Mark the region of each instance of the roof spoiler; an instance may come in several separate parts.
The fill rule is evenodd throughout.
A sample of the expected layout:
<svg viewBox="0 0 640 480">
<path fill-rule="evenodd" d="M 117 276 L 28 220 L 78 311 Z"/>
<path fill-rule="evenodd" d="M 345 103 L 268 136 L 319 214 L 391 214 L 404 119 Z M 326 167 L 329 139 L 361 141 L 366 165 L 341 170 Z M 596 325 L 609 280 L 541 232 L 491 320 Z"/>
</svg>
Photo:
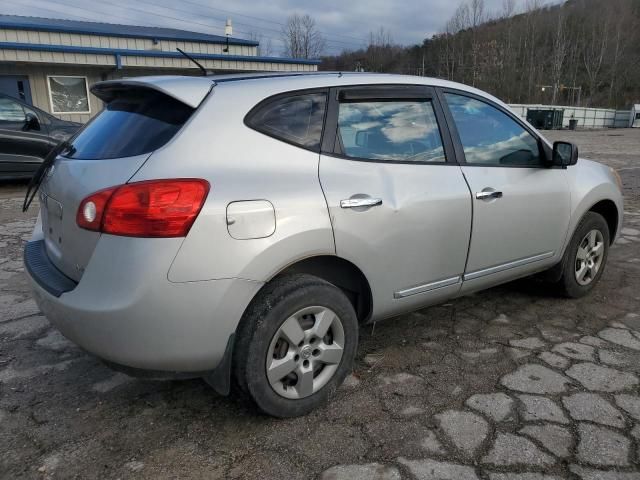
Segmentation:
<svg viewBox="0 0 640 480">
<path fill-rule="evenodd" d="M 204 99 L 209 93 L 215 84 L 212 80 L 205 77 L 161 76 L 149 76 L 99 82 L 93 85 L 90 90 L 96 96 L 107 103 L 117 97 L 119 93 L 128 88 L 142 88 L 154 90 L 160 92 L 177 100 L 193 108 L 197 108 Z"/>
</svg>

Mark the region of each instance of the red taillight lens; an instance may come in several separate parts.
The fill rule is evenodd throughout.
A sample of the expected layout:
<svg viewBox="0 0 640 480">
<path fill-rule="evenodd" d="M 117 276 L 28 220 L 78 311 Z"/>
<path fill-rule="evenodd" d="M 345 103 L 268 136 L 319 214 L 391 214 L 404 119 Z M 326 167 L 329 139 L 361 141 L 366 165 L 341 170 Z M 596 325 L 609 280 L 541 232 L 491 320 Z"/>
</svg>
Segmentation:
<svg viewBox="0 0 640 480">
<path fill-rule="evenodd" d="M 209 191 L 209 182 L 199 179 L 173 179 L 169 180 L 155 180 L 132 183 L 94 193 L 81 202 L 77 215 L 77 223 L 80 227 L 116 235 L 142 237 L 179 237 L 186 236 L 199 212 Z"/>
</svg>

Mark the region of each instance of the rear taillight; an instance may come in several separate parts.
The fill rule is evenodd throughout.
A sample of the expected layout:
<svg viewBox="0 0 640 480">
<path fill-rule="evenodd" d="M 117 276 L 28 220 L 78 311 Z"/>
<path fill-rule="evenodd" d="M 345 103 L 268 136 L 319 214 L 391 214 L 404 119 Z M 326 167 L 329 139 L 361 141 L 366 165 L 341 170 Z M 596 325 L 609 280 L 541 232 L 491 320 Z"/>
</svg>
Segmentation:
<svg viewBox="0 0 640 480">
<path fill-rule="evenodd" d="M 82 228 L 115 235 L 141 237 L 179 237 L 186 236 L 201 209 L 209 190 L 209 182 L 199 179 L 167 179 L 131 183 L 99 191 L 85 198 L 80 204 L 76 218 L 78 226 Z"/>
</svg>

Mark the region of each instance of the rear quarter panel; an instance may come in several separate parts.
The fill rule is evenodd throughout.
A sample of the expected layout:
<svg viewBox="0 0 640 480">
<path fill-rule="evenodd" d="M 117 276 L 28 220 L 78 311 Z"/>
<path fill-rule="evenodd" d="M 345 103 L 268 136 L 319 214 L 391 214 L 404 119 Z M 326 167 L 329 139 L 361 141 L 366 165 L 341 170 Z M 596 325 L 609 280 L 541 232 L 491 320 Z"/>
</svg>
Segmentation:
<svg viewBox="0 0 640 480">
<path fill-rule="evenodd" d="M 243 120 L 248 111 L 262 99 L 279 92 L 253 89 L 244 82 L 217 85 L 185 130 L 164 148 L 155 152 L 131 181 L 161 178 L 187 177 L 204 178 L 210 182 L 210 192 L 203 208 L 175 258 L 168 274 L 169 281 L 182 282 L 229 278 L 241 278 L 266 282 L 283 268 L 299 259 L 322 254 L 335 254 L 332 229 L 326 204 L 318 179 L 319 154 L 279 141 L 247 127 Z M 243 240 L 234 239 L 229 233 L 226 220 L 227 207 L 232 201 L 267 200 L 275 207 L 276 230 L 266 238 Z"/>
</svg>

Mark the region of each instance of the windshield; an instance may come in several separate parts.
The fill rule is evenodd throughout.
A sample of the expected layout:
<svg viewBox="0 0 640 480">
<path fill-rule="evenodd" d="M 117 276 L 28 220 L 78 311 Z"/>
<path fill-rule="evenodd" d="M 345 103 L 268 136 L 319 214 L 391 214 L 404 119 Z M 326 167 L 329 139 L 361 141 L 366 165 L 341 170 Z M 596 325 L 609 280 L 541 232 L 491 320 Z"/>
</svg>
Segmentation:
<svg viewBox="0 0 640 480">
<path fill-rule="evenodd" d="M 133 90 L 124 92 L 107 104 L 104 110 L 85 127 L 71 142 L 71 147 L 65 155 L 68 158 L 93 160 L 128 157 L 149 153 L 166 144 L 180 129 L 192 114 L 194 109 L 172 98 L 160 93 L 147 90 Z"/>
</svg>

